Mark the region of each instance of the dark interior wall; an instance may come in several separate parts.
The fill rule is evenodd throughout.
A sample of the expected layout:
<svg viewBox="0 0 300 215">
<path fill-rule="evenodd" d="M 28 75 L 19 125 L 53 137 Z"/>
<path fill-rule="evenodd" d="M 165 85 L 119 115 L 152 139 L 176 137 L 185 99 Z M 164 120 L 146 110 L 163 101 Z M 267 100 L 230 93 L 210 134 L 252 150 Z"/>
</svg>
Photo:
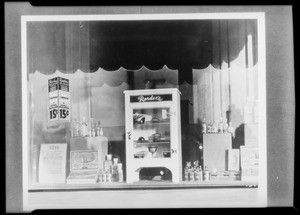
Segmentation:
<svg viewBox="0 0 300 215">
<path fill-rule="evenodd" d="M 18 212 L 22 211 L 22 146 L 21 108 L 21 62 L 21 15 L 50 15 L 73 14 L 129 14 L 152 13 L 185 13 L 232 12 L 266 12 L 266 29 L 267 103 L 267 131 L 268 201 L 268 206 L 290 206 L 293 204 L 294 150 L 294 113 L 295 109 L 294 86 L 293 50 L 292 19 L 292 8 L 289 6 L 268 6 L 264 7 L 260 6 L 216 7 L 211 6 L 175 7 L 152 7 L 148 6 L 138 7 L 101 7 L 47 8 L 32 8 L 30 4 L 18 3 L 5 3 L 5 58 L 6 122 L 6 212 Z"/>
</svg>

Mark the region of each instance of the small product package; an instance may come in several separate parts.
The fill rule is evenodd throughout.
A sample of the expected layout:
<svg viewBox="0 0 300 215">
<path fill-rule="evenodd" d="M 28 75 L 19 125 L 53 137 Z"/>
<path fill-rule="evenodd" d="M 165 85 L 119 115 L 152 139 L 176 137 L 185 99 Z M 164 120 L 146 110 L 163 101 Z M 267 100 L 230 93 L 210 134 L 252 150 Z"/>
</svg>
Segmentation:
<svg viewBox="0 0 300 215">
<path fill-rule="evenodd" d="M 98 151 L 94 150 L 78 150 L 74 151 L 70 151 L 70 170 L 71 171 L 66 181 L 67 181 L 68 184 L 79 184 L 92 183 L 96 183 L 98 178 Z"/>
</svg>

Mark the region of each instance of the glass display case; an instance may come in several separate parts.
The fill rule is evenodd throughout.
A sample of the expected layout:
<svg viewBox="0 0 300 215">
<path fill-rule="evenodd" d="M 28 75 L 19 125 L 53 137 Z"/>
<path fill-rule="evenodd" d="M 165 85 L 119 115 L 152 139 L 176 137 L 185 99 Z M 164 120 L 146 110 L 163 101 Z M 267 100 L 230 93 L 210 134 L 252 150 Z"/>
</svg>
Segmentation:
<svg viewBox="0 0 300 215">
<path fill-rule="evenodd" d="M 128 183 L 146 180 L 153 180 L 178 182 L 182 180 L 181 138 L 180 115 L 180 93 L 177 88 L 169 89 L 139 90 L 125 91 L 125 98 L 126 136 L 126 166 L 127 164 L 126 174 Z"/>
</svg>

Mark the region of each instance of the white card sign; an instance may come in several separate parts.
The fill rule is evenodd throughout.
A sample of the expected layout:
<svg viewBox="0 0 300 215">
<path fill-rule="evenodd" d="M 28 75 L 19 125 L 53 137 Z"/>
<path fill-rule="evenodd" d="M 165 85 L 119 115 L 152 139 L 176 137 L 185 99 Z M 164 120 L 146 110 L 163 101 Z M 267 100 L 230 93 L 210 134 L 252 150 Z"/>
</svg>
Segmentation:
<svg viewBox="0 0 300 215">
<path fill-rule="evenodd" d="M 66 162 L 67 148 L 67 144 L 65 143 L 56 143 L 54 144 L 42 144 L 41 147 L 39 161 L 39 183 L 65 183 L 66 175 Z"/>
</svg>

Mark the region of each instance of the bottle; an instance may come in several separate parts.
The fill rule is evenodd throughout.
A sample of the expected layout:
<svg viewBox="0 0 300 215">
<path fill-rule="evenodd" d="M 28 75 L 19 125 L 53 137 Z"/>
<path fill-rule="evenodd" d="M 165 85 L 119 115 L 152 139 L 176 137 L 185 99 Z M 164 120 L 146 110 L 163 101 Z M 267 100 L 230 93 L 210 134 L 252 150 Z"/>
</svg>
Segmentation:
<svg viewBox="0 0 300 215">
<path fill-rule="evenodd" d="M 224 133 L 228 133 L 228 130 L 227 132 L 228 127 L 227 118 L 225 118 L 223 126 L 223 131 Z"/>
<path fill-rule="evenodd" d="M 210 121 L 209 122 L 207 125 L 207 133 L 212 133 L 212 129 Z"/>
<path fill-rule="evenodd" d="M 100 136 L 103 136 L 103 131 L 101 126 L 100 131 Z"/>
<path fill-rule="evenodd" d="M 195 177 L 193 176 L 195 176 L 195 172 L 193 168 L 191 168 L 189 172 L 190 180 L 191 181 L 195 181 Z"/>
<path fill-rule="evenodd" d="M 123 171 L 124 170 L 120 169 L 118 171 L 118 182 L 123 182 L 124 178 L 123 180 Z"/>
<path fill-rule="evenodd" d="M 204 181 L 209 181 L 210 179 L 210 173 L 207 166 L 205 166 L 205 168 L 203 176 Z"/>
<path fill-rule="evenodd" d="M 94 126 L 92 128 L 92 137 L 95 137 L 96 136 L 96 132 Z"/>
<path fill-rule="evenodd" d="M 233 138 L 234 136 L 234 126 L 233 128 L 232 124 L 230 120 L 229 125 L 227 129 L 228 132 L 232 134 Z"/>
<path fill-rule="evenodd" d="M 220 117 L 220 121 L 218 125 L 218 131 L 219 133 L 223 133 L 223 128 L 224 126 L 222 117 Z"/>
<path fill-rule="evenodd" d="M 202 133 L 207 133 L 207 126 L 205 121 L 205 117 L 202 123 Z"/>
<path fill-rule="evenodd" d="M 104 171 L 111 171 L 112 162 L 111 159 L 111 154 L 110 154 L 106 156 L 106 160 L 105 160 L 103 165 L 105 165 L 103 167 Z"/>
<path fill-rule="evenodd" d="M 84 136 L 88 136 L 88 127 L 86 122 L 85 121 L 85 117 L 82 118 L 81 128 L 80 126 L 81 130 L 80 128 L 81 132 L 81 136 L 86 137 Z"/>
<path fill-rule="evenodd" d="M 99 120 L 98 123 L 96 131 L 96 135 L 99 136 L 100 136 L 101 123 Z"/>
<path fill-rule="evenodd" d="M 214 120 L 212 126 L 212 133 L 217 133 L 218 129 L 216 124 Z"/>
<path fill-rule="evenodd" d="M 99 170 L 98 177 L 99 184 L 100 183 L 103 181 L 102 170 Z"/>
<path fill-rule="evenodd" d="M 195 161 L 194 162 L 194 169 L 193 167 L 194 171 L 194 181 L 199 181 L 199 161 L 197 160 Z"/>
<path fill-rule="evenodd" d="M 113 165 L 111 166 L 112 180 L 113 181 L 118 181 L 118 158 L 114 158 L 113 161 Z"/>
<path fill-rule="evenodd" d="M 203 181 L 203 173 L 201 165 L 199 167 L 199 181 Z"/>
<path fill-rule="evenodd" d="M 192 162 L 187 161 L 186 164 L 185 168 L 184 169 L 184 179 L 185 181 L 189 181 L 189 167 L 191 163 Z"/>
<path fill-rule="evenodd" d="M 93 128 L 89 127 L 88 136 L 91 137 L 92 137 L 92 129 Z"/>
<path fill-rule="evenodd" d="M 122 163 L 118 163 L 117 165 L 118 171 L 118 182 L 123 182 L 124 179 L 123 174 Z"/>
</svg>

